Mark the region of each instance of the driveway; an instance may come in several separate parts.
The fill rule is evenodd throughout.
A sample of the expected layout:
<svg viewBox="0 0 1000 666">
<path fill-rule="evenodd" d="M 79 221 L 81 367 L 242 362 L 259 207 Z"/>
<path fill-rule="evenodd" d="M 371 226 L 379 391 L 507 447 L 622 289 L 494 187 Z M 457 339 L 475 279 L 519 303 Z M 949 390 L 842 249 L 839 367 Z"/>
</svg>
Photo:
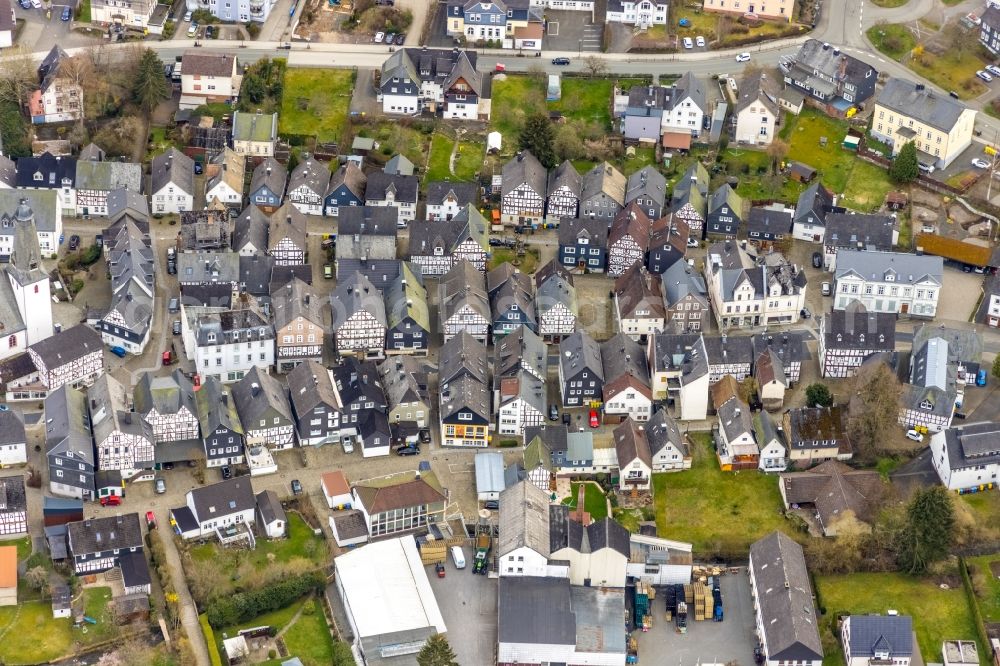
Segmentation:
<svg viewBox="0 0 1000 666">
<path fill-rule="evenodd" d="M 941 320 L 968 321 L 974 310 L 981 294 L 984 275 L 973 272 L 966 273 L 956 268 L 946 266 L 943 275 L 943 285 L 936 315 L 936 319 Z"/>
<path fill-rule="evenodd" d="M 497 634 L 497 615 L 498 579 L 471 574 L 471 565 L 474 553 L 470 547 L 464 549 L 467 566 L 462 570 L 456 569 L 450 556 L 445 562 L 446 578 L 437 578 L 433 567 L 425 567 L 438 605 L 448 629 L 448 640 L 456 655 L 456 662 L 465 666 L 488 666 L 495 663 L 494 656 Z"/>
<path fill-rule="evenodd" d="M 565 52 L 570 51 L 581 51 L 584 44 L 584 38 L 588 25 L 592 25 L 590 12 L 578 11 L 560 11 L 548 9 L 545 13 L 547 21 L 547 31 L 543 41 L 544 50 Z M 596 33 L 598 51 L 600 46 L 600 26 L 593 26 L 598 29 Z M 591 43 L 588 36 L 588 45 Z"/>
</svg>

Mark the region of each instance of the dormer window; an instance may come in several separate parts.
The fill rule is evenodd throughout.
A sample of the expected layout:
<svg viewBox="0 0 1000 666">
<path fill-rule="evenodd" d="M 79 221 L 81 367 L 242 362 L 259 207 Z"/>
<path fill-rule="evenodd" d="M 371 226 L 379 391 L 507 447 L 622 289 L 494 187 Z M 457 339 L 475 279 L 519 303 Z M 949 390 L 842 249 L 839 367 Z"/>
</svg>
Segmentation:
<svg viewBox="0 0 1000 666">
<path fill-rule="evenodd" d="M 859 341 L 863 343 L 864 341 L 865 343 L 865 336 L 863 333 L 859 335 Z"/>
<path fill-rule="evenodd" d="M 207 341 L 210 343 L 214 343 L 216 341 L 216 337 L 214 333 L 209 333 L 207 337 Z"/>
<path fill-rule="evenodd" d="M 929 399 L 925 399 L 921 401 L 919 406 L 922 410 L 929 411 L 933 409 L 933 404 Z"/>
<path fill-rule="evenodd" d="M 44 177 L 42 173 L 38 172 L 37 172 L 33 174 L 33 180 L 36 182 L 40 182 L 44 181 Z"/>
</svg>

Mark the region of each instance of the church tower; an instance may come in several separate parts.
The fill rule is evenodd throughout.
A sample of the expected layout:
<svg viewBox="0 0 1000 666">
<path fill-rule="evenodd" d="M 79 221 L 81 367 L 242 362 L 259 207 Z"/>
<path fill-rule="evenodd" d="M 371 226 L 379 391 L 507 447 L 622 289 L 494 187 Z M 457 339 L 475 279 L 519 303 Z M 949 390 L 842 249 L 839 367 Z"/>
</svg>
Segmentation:
<svg viewBox="0 0 1000 666">
<path fill-rule="evenodd" d="M 26 200 L 22 199 L 16 211 L 13 248 L 7 272 L 16 303 L 26 327 L 28 346 L 53 335 L 52 303 L 50 293 L 50 281 L 42 266 L 34 215 Z"/>
</svg>

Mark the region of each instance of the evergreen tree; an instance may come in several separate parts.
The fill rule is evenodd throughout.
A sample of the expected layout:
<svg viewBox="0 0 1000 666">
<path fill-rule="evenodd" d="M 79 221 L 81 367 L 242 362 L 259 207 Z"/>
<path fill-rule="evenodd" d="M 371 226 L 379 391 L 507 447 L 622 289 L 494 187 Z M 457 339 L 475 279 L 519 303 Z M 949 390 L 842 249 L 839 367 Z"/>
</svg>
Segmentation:
<svg viewBox="0 0 1000 666">
<path fill-rule="evenodd" d="M 554 141 L 554 133 L 551 122 L 545 114 L 535 113 L 527 117 L 519 136 L 519 149 L 530 151 L 547 170 L 556 166 L 556 159 L 553 145 Z"/>
<path fill-rule="evenodd" d="M 133 101 L 142 109 L 147 112 L 152 111 L 161 101 L 169 96 L 169 92 L 162 62 L 156 52 L 147 48 L 143 53 L 140 59 L 132 91 Z"/>
<path fill-rule="evenodd" d="M 417 662 L 419 666 L 459 666 L 456 657 L 445 636 L 441 634 L 435 634 L 429 638 L 417 657 Z"/>
<path fill-rule="evenodd" d="M 955 523 L 954 509 L 949 491 L 941 485 L 934 485 L 917 491 L 907 506 L 906 515 L 906 525 L 902 536 L 899 554 L 899 563 L 902 569 L 911 574 L 921 574 L 926 572 L 930 564 L 946 557 L 951 541 Z"/>
<path fill-rule="evenodd" d="M 808 407 L 828 407 L 833 405 L 833 396 L 829 389 L 825 384 L 817 383 L 812 383 L 806 389 L 806 402 Z"/>
<path fill-rule="evenodd" d="M 889 174 L 892 179 L 899 183 L 906 183 L 914 181 L 918 176 L 919 170 L 915 144 L 911 141 L 904 145 L 889 167 Z"/>
</svg>

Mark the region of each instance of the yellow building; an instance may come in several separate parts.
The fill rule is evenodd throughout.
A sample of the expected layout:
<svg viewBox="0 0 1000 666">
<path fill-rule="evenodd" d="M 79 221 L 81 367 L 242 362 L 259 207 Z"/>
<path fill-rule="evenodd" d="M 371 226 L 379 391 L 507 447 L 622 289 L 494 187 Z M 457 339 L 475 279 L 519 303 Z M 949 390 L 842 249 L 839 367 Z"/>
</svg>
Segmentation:
<svg viewBox="0 0 1000 666">
<path fill-rule="evenodd" d="M 892 77 L 886 84 L 876 99 L 872 120 L 871 136 L 890 145 L 894 157 L 906 143 L 913 141 L 917 147 L 918 160 L 923 170 L 928 172 L 936 168 L 945 168 L 969 146 L 972 141 L 976 112 L 958 100 L 929 90 L 922 84 Z"/>
</svg>

